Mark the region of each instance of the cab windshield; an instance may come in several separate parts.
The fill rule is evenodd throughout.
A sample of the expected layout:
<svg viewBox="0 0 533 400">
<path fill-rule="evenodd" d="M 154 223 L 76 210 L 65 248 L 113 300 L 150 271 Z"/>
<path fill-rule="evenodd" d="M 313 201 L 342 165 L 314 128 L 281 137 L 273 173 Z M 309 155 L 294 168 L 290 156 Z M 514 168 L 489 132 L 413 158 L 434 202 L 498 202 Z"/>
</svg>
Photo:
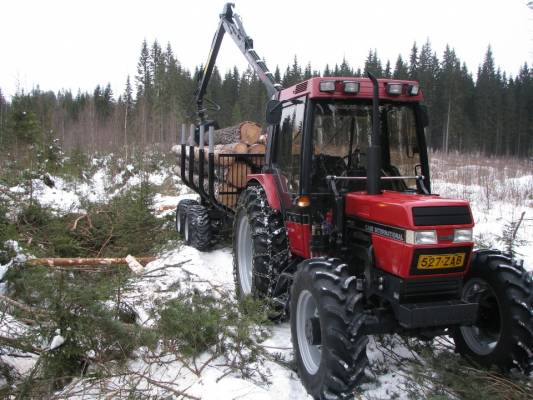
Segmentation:
<svg viewBox="0 0 533 400">
<path fill-rule="evenodd" d="M 313 153 L 312 178 L 314 189 L 320 191 L 325 186 L 319 181 L 328 175 L 365 177 L 367 165 L 367 150 L 370 143 L 372 132 L 372 103 L 324 102 L 315 103 L 313 131 Z M 412 106 L 404 104 L 383 103 L 379 107 L 381 126 L 382 167 L 380 175 L 384 177 L 397 176 L 416 176 L 415 167 L 420 164 L 420 159 L 416 131 L 415 115 Z M 382 180 L 382 189 L 404 191 L 417 188 L 415 179 L 405 179 L 403 180 Z M 365 181 L 359 181 L 352 190 L 364 190 L 366 186 Z"/>
</svg>

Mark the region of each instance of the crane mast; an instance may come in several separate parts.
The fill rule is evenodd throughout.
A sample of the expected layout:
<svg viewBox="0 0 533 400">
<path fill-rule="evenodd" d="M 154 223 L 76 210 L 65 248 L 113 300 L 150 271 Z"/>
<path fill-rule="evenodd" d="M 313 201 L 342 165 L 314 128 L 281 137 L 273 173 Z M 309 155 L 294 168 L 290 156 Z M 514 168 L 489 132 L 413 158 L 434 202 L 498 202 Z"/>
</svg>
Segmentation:
<svg viewBox="0 0 533 400">
<path fill-rule="evenodd" d="M 273 75 L 267 67 L 265 61 L 261 59 L 253 47 L 253 39 L 246 34 L 241 20 L 239 16 L 233 12 L 234 3 L 226 3 L 220 16 L 219 24 L 214 36 L 208 58 L 206 63 L 198 78 L 198 85 L 194 95 L 197 107 L 197 114 L 200 124 L 206 122 L 206 109 L 204 105 L 204 98 L 208 84 L 211 78 L 220 47 L 225 33 L 229 34 L 239 49 L 243 54 L 251 67 L 265 86 L 270 99 L 279 92 L 282 88 L 280 84 L 276 82 Z"/>
</svg>

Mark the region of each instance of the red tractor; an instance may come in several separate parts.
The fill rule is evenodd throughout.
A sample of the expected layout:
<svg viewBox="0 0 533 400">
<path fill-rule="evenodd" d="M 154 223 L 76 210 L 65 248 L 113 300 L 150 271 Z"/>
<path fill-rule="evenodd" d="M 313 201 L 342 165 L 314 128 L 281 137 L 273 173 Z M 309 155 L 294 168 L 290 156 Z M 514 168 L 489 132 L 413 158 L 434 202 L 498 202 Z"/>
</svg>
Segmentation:
<svg viewBox="0 0 533 400">
<path fill-rule="evenodd" d="M 366 347 L 369 334 L 396 333 L 430 339 L 440 335 L 452 335 L 458 352 L 481 365 L 530 372 L 533 366 L 533 276 L 507 255 L 497 250 L 473 250 L 473 217 L 467 201 L 443 198 L 432 193 L 424 129 L 427 125 L 427 115 L 418 83 L 413 81 L 354 77 L 315 77 L 282 90 L 257 55 L 230 3 L 223 10 L 210 55 L 200 79 L 196 96 L 199 120 L 196 137 L 200 147 L 198 162 L 191 152 L 186 166 L 185 133 L 182 140 L 181 176 L 186 183 L 200 194 L 201 204 L 189 201 L 178 206 L 177 223 L 189 244 L 206 250 L 217 233 L 232 226 L 235 282 L 238 296 L 251 295 L 269 300 L 290 318 L 293 345 L 299 376 L 309 394 L 318 399 L 343 398 L 353 392 L 367 365 Z M 238 205 L 233 209 L 218 203 L 212 185 L 217 173 L 213 162 L 212 127 L 215 122 L 207 120 L 203 99 L 224 32 L 230 34 L 264 83 L 271 98 L 267 105 L 268 143 L 263 167 L 247 177 L 247 186 L 241 190 Z M 204 167 L 204 131 L 210 129 L 208 161 Z M 199 181 L 194 182 L 192 170 L 198 172 Z M 246 155 L 234 154 L 227 157 L 246 158 Z"/>
</svg>

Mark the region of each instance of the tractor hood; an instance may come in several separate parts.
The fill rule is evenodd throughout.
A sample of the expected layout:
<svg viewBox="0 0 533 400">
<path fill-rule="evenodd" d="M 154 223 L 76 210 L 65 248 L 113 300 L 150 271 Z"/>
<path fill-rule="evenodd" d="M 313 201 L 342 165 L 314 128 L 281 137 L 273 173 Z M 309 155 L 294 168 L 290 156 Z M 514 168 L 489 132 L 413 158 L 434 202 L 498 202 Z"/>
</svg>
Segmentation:
<svg viewBox="0 0 533 400">
<path fill-rule="evenodd" d="M 384 191 L 380 195 L 370 195 L 365 192 L 358 192 L 348 193 L 345 198 L 345 211 L 347 216 L 353 216 L 361 219 L 386 225 L 415 230 L 436 227 L 444 225 L 452 227 L 456 225 L 470 227 L 474 226 L 471 210 L 468 202 L 463 200 L 448 199 L 435 195 L 423 195 L 397 192 L 393 191 Z"/>
</svg>

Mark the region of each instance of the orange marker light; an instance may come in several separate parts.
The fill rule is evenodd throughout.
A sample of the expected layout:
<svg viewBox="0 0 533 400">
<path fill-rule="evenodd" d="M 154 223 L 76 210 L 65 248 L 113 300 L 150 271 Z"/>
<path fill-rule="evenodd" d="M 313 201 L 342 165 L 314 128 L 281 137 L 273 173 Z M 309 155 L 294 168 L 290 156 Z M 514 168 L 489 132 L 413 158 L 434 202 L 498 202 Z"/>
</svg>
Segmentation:
<svg viewBox="0 0 533 400">
<path fill-rule="evenodd" d="M 298 197 L 297 200 L 296 205 L 299 207 L 308 207 L 310 204 L 310 200 L 309 196 L 305 195 Z"/>
</svg>

